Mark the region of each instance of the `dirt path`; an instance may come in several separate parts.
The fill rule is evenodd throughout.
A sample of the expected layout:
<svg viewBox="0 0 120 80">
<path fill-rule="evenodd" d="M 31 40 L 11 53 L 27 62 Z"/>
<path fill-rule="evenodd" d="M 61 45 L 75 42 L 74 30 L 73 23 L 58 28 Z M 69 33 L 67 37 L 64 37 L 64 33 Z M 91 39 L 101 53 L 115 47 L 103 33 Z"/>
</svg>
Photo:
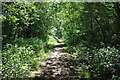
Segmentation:
<svg viewBox="0 0 120 80">
<path fill-rule="evenodd" d="M 75 70 L 75 66 L 74 68 L 75 63 L 72 62 L 70 57 L 71 56 L 63 52 L 63 48 L 61 47 L 63 44 L 62 40 L 61 43 L 56 44 L 55 47 L 51 53 L 49 57 L 46 62 L 46 65 L 41 69 L 37 75 L 41 80 L 78 80 L 73 78 L 75 78 L 75 77 L 74 75 L 76 71 Z"/>
</svg>

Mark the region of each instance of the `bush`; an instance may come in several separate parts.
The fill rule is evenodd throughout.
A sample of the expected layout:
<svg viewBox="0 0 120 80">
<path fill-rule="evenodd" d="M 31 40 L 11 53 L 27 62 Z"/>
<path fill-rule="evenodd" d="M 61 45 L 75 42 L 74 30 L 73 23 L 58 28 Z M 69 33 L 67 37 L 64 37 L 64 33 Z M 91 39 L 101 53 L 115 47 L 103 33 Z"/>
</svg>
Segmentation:
<svg viewBox="0 0 120 80">
<path fill-rule="evenodd" d="M 94 57 L 93 55 L 93 57 L 91 56 L 87 56 L 89 60 L 88 59 L 88 63 L 90 66 L 91 71 L 93 74 L 92 73 L 93 77 L 106 78 L 106 79 L 110 78 L 111 80 L 112 76 L 119 76 L 115 74 L 117 74 L 117 70 L 115 66 L 116 66 L 116 65 L 119 61 L 118 62 L 119 58 L 119 51 L 113 47 L 114 48 L 107 47 L 109 48 L 105 48 L 93 50 Z"/>
<path fill-rule="evenodd" d="M 37 38 L 33 38 L 27 39 L 20 38 L 15 40 L 14 39 L 13 44 L 7 44 L 5 47 L 4 45 L 2 57 L 3 61 L 2 76 L 4 79 L 8 78 L 6 79 L 15 78 L 23 78 L 27 77 L 30 70 L 37 65 L 39 64 L 34 65 L 34 58 L 38 58 L 36 57 L 38 56 L 42 58 L 43 56 L 41 55 L 45 54 L 45 51 L 46 43 L 41 40 L 42 39 Z M 43 61 L 45 60 L 44 58 Z"/>
<path fill-rule="evenodd" d="M 101 48 L 102 49 L 93 48 L 93 50 L 89 48 L 88 48 L 85 46 L 81 44 L 78 44 L 80 45 L 76 45 L 78 46 L 74 48 L 76 51 L 77 52 L 73 54 L 78 57 L 76 57 L 77 61 L 79 58 L 80 63 L 82 63 L 82 64 L 81 68 L 82 66 L 86 66 L 88 67 L 87 71 L 89 71 L 91 75 L 92 79 L 94 76 L 94 78 L 98 78 L 111 79 L 115 79 L 113 78 L 117 79 L 120 75 L 119 76 L 118 72 L 120 69 L 120 68 L 117 67 L 120 67 L 120 65 L 118 65 L 120 56 L 119 54 L 119 50 L 117 50 L 117 49 L 113 47 Z M 82 69 L 86 71 L 86 69 L 82 68 Z"/>
</svg>

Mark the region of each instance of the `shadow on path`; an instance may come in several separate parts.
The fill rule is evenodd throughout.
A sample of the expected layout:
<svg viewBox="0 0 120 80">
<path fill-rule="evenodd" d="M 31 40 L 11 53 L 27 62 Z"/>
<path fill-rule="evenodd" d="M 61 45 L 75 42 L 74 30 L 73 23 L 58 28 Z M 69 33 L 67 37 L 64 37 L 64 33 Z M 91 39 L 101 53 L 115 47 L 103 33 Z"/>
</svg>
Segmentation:
<svg viewBox="0 0 120 80">
<path fill-rule="evenodd" d="M 46 62 L 46 65 L 40 70 L 39 71 L 37 74 L 36 78 L 43 80 L 76 80 L 74 75 L 75 73 L 76 72 L 74 67 L 75 63 L 72 62 L 70 57 L 71 56 L 65 53 L 63 53 L 63 48 L 60 46 L 62 46 L 65 44 L 61 41 L 60 40 L 61 43 L 56 44 L 55 47 L 48 58 Z"/>
</svg>

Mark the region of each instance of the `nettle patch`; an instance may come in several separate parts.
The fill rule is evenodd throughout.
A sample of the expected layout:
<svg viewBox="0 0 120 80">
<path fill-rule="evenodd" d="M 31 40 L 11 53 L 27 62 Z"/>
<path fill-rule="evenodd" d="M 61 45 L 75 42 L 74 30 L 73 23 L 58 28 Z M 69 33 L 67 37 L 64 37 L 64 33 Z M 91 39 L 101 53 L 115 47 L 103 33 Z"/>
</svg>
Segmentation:
<svg viewBox="0 0 120 80">
<path fill-rule="evenodd" d="M 89 72 L 91 75 L 91 77 L 102 78 L 107 78 L 105 79 L 111 78 L 109 79 L 113 78 L 111 79 L 117 79 L 119 76 L 118 72 L 120 69 L 117 67 L 120 67 L 119 62 L 120 57 L 119 50 L 115 49 L 117 48 L 111 47 L 104 48 L 91 50 L 88 48 L 88 49 L 84 47 L 83 49 L 83 47 L 79 48 L 77 47 L 76 51 L 76 55 L 80 55 L 76 58 L 78 58 L 79 56 L 80 62 L 81 60 L 82 66 L 81 65 L 82 69 L 85 71 Z M 84 66 L 86 67 L 86 68 L 82 67 L 83 65 Z"/>
<path fill-rule="evenodd" d="M 14 44 L 7 44 L 4 48 L 2 56 L 3 63 L 2 70 L 2 77 L 5 78 L 23 78 L 28 77 L 28 74 L 31 69 L 35 67 L 34 62 L 34 60 L 32 59 L 36 58 L 36 57 L 41 55 L 42 56 L 41 54 L 45 54 L 44 47 L 45 47 L 45 43 L 41 40 L 34 38 L 36 39 L 29 39 L 24 41 L 24 39 L 15 40 L 19 43 L 17 45 L 14 41 Z M 19 44 L 20 42 L 21 44 L 21 45 Z"/>
</svg>

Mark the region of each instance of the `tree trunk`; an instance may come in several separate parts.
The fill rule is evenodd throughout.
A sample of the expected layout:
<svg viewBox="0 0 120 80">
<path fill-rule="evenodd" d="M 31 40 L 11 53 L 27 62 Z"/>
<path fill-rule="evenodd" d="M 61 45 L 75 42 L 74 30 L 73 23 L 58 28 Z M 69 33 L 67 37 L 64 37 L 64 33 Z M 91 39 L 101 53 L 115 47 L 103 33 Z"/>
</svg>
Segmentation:
<svg viewBox="0 0 120 80">
<path fill-rule="evenodd" d="M 106 40 L 105 38 L 105 34 L 103 30 L 102 26 L 97 19 L 98 18 L 94 18 L 98 24 L 100 28 L 100 30 L 103 35 L 103 40 L 104 44 Z"/>
<path fill-rule="evenodd" d="M 117 3 L 114 3 L 115 10 L 118 18 L 117 17 L 118 21 L 117 19 L 118 26 L 116 30 L 116 34 L 117 34 L 119 41 L 118 39 L 118 44 L 120 44 L 119 39 L 120 41 L 120 6 L 119 2 L 115 2 Z"/>
</svg>

